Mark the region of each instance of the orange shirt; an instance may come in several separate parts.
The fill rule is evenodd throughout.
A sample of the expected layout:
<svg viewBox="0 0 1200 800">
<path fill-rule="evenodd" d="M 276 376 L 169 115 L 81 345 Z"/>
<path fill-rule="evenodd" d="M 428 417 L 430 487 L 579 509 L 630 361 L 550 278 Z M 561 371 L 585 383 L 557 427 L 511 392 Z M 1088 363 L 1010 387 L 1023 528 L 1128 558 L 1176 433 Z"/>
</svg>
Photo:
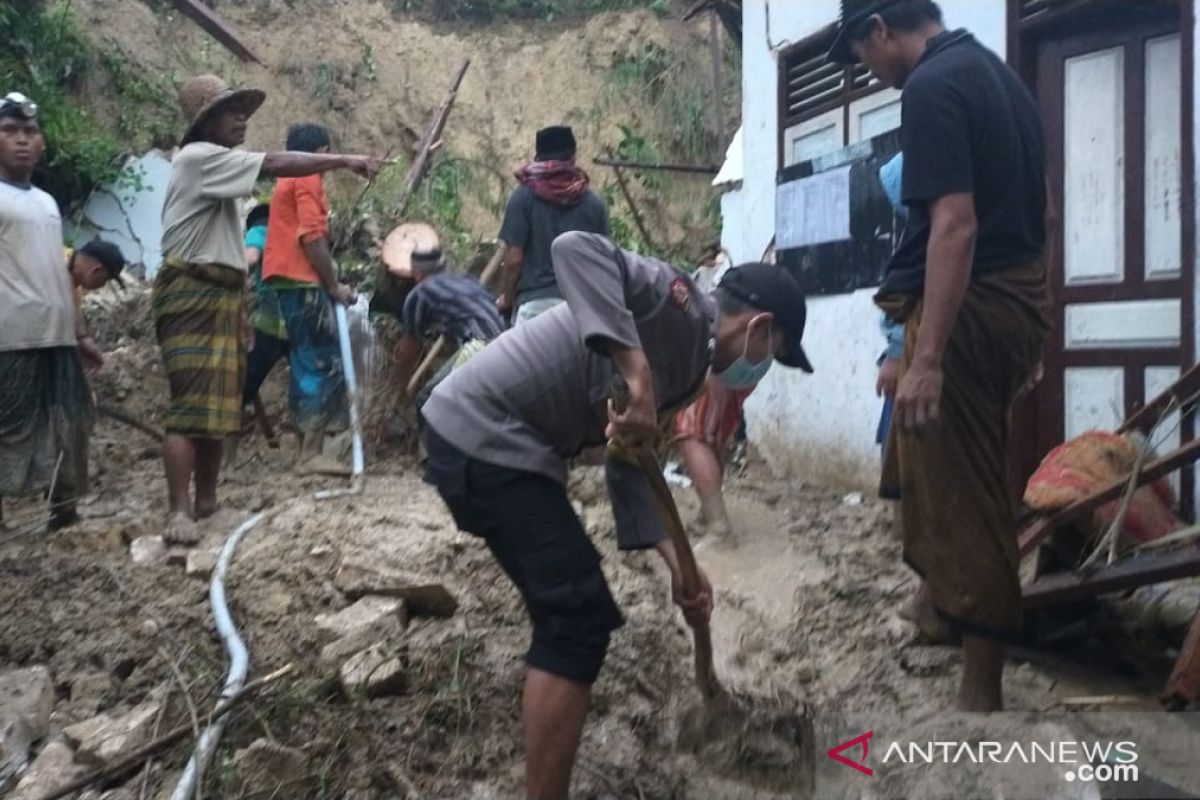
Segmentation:
<svg viewBox="0 0 1200 800">
<path fill-rule="evenodd" d="M 272 197 L 266 249 L 263 257 L 262 272 L 264 280 L 283 278 L 299 282 L 319 284 L 320 278 L 304 250 L 303 245 L 319 238 L 328 237 L 329 204 L 321 175 L 299 178 L 282 178 L 278 180 Z"/>
</svg>

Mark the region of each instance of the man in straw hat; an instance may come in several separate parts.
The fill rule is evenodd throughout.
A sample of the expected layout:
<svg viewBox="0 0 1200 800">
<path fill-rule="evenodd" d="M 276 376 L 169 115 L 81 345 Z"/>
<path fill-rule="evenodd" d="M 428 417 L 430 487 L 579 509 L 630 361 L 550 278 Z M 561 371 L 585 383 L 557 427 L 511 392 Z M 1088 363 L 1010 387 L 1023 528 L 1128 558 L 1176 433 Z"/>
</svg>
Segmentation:
<svg viewBox="0 0 1200 800">
<path fill-rule="evenodd" d="M 394 382 L 401 396 L 405 396 L 426 340 L 442 336 L 456 351 L 416 395 L 418 407 L 456 365 L 462 363 L 481 347 L 501 334 L 506 327 L 496 307 L 495 298 L 474 276 L 448 270 L 438 234 L 431 226 L 415 223 L 402 226 L 388 240 L 394 246 L 384 255 L 389 271 L 401 278 L 412 278 L 417 284 L 408 294 L 399 313 L 403 334 L 396 348 Z"/>
<path fill-rule="evenodd" d="M 728 271 L 713 299 L 699 289 L 691 278 L 663 262 L 626 251 L 598 234 L 570 232 L 555 239 L 552 250 L 554 270 L 567 302 L 500 336 L 440 384 L 424 407 L 428 473 L 462 529 L 481 536 L 524 599 L 533 628 L 523 702 L 527 797 L 545 800 L 565 798 L 590 699 L 590 689 L 603 666 L 611 633 L 624 623 L 601 570 L 599 554 L 574 511 L 566 491 L 567 461 L 585 449 L 613 440 L 634 447 L 658 434 L 659 415 L 687 404 L 703 387 L 710 369 L 729 386 L 746 386 L 760 379 L 774 361 L 812 371 L 801 344 L 806 299 L 791 274 L 770 264 L 748 264 Z M 684 597 L 675 550 L 661 523 L 660 509 L 644 473 L 610 457 L 606 470 L 620 549 L 655 549 L 671 571 L 675 600 L 693 624 L 708 619 L 712 592 Z M 631 394 L 627 410 L 618 414 L 609 402 L 614 375 L 623 377 Z"/>
<path fill-rule="evenodd" d="M 913 615 L 942 619 L 962 635 L 964 664 L 956 701 L 960 711 L 988 712 L 1002 709 L 1003 641 L 1019 635 L 1023 621 L 1014 505 L 1009 494 L 1007 444 L 1013 402 L 1035 373 L 1048 329 L 1045 259 L 1047 223 L 1046 147 L 1037 103 L 1018 75 L 965 30 L 946 30 L 939 5 L 931 0 L 843 0 L 841 21 L 829 58 L 842 64 L 864 63 L 879 80 L 903 91 L 901 198 L 909 213 L 906 230 L 887 267 L 876 302 L 894 321 L 906 323 L 905 343 L 887 445 L 881 494 L 900 501 L 905 559 L 925 580 L 929 592 Z"/>
<path fill-rule="evenodd" d="M 170 510 L 164 537 L 172 543 L 195 543 L 201 537 L 194 520 L 212 518 L 219 510 L 216 492 L 224 437 L 239 430 L 245 363 L 243 331 L 249 329 L 243 314 L 246 269 L 241 212 L 237 200 L 252 195 L 258 178 L 307 176 L 343 168 L 369 180 L 384 162 L 368 156 L 283 152 L 266 154 L 235 150 L 245 140 L 248 119 L 265 100 L 264 92 L 249 89 L 233 90 L 214 74 L 190 78 L 180 90 L 180 102 L 187 124 L 181 148 L 174 159 L 163 212 L 163 261 L 153 287 L 153 306 L 157 335 L 169 381 L 170 403 L 165 422 L 164 458 Z M 195 481 L 194 504 L 190 492 Z"/>
</svg>

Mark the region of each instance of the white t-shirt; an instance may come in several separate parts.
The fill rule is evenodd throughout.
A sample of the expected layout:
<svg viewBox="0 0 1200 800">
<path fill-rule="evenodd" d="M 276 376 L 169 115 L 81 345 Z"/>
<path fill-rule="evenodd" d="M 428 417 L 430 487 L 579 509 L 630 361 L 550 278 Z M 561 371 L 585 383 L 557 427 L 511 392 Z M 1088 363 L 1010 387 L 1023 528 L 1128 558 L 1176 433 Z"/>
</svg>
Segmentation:
<svg viewBox="0 0 1200 800">
<path fill-rule="evenodd" d="M 246 271 L 243 241 L 243 221 L 237 199 L 252 196 L 265 154 L 240 151 L 205 142 L 194 142 L 183 147 L 173 159 L 171 176 L 164 205 L 162 247 L 164 255 L 191 263 L 218 264 Z"/>
<path fill-rule="evenodd" d="M 37 188 L 22 188 L 0 181 L 0 352 L 76 345 L 74 292 L 64 258 L 62 220 L 57 205 L 51 196 Z"/>
</svg>

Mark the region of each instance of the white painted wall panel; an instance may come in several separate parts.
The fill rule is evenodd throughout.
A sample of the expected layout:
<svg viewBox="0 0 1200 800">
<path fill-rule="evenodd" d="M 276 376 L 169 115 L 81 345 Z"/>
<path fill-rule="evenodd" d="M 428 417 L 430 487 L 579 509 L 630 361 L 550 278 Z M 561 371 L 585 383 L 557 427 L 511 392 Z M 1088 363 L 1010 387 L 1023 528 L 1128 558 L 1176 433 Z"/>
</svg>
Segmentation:
<svg viewBox="0 0 1200 800">
<path fill-rule="evenodd" d="M 1066 60 L 1064 68 L 1065 126 L 1065 187 L 1064 191 L 1066 251 L 1064 272 L 1067 285 L 1102 282 L 1118 282 L 1124 277 L 1124 222 L 1125 218 L 1124 153 L 1124 48 L 1118 47 L 1086 54 Z"/>
<path fill-rule="evenodd" d="M 161 248 L 162 230 L 162 212 L 171 171 L 170 160 L 161 151 L 151 150 L 139 158 L 129 158 L 124 167 L 129 173 L 125 178 L 97 188 L 85 203 L 78 230 L 69 232 L 70 240 L 76 247 L 97 236 L 117 245 L 130 265 L 130 270 L 148 280 L 153 279 L 163 259 Z"/>
<path fill-rule="evenodd" d="M 1156 366 L 1146 368 L 1144 374 L 1144 402 L 1149 402 L 1171 386 L 1182 375 L 1179 367 Z M 1180 416 L 1177 412 L 1163 420 L 1153 438 L 1152 443 L 1156 452 L 1161 455 L 1176 449 L 1181 445 Z M 1173 490 L 1178 498 L 1180 488 L 1179 473 L 1173 473 L 1169 479 Z"/>
<path fill-rule="evenodd" d="M 1180 207 L 1182 184 L 1181 162 L 1182 118 L 1181 44 L 1179 34 L 1148 41 L 1145 56 L 1146 71 L 1145 168 L 1145 272 L 1147 279 L 1169 279 L 1181 275 L 1182 248 Z"/>
<path fill-rule="evenodd" d="M 893 89 L 886 89 L 856 101 L 850 105 L 849 139 L 851 143 L 869 139 L 900 127 L 901 121 L 901 93 Z"/>
<path fill-rule="evenodd" d="M 1155 300 L 1076 304 L 1068 305 L 1065 310 L 1065 344 L 1068 349 L 1175 347 L 1180 345 L 1182 340 L 1182 302 L 1178 299 L 1159 299 Z"/>
<path fill-rule="evenodd" d="M 794 165 L 843 148 L 845 114 L 840 110 L 835 110 L 788 128 L 784 133 L 784 167 Z"/>
<path fill-rule="evenodd" d="M 1087 431 L 1095 429 L 1111 431 L 1116 429 L 1125 418 L 1124 370 L 1120 367 L 1071 367 L 1064 372 L 1065 438 L 1069 440 Z"/>
</svg>

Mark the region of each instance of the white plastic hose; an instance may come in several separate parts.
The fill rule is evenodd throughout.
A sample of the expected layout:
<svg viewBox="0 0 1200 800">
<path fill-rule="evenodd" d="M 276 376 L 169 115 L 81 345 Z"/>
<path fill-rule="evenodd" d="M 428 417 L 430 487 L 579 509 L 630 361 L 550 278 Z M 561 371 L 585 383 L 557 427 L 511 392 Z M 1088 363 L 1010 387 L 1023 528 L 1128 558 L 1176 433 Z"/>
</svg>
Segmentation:
<svg viewBox="0 0 1200 800">
<path fill-rule="evenodd" d="M 221 551 L 211 579 L 209 596 L 215 623 L 229 656 L 229 670 L 217 708 L 228 702 L 244 685 L 249 665 L 248 653 L 230 614 L 226 601 L 224 581 L 235 551 L 241 539 L 261 521 L 265 514 L 259 513 L 240 525 L 227 539 Z M 197 786 L 214 753 L 228 716 L 221 716 L 204 730 L 188 763 L 172 795 L 170 800 L 189 800 L 195 795 Z"/>
<path fill-rule="evenodd" d="M 352 438 L 352 475 L 350 488 L 346 489 L 324 490 L 316 493 L 315 498 L 321 500 L 359 494 L 363 491 L 364 454 L 362 428 L 359 412 L 359 392 L 346 309 L 344 305 L 335 302 L 335 316 L 341 354 L 341 358 L 349 403 L 349 410 Z"/>
</svg>

